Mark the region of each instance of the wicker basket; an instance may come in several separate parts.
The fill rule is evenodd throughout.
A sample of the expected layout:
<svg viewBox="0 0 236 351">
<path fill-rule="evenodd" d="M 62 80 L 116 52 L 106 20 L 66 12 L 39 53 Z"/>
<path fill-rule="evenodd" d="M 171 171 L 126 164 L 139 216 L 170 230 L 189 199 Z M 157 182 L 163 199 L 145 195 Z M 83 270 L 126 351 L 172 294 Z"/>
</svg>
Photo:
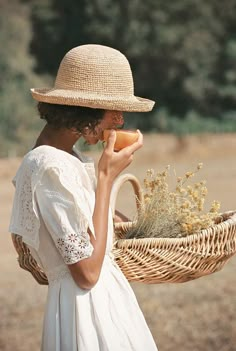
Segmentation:
<svg viewBox="0 0 236 351">
<path fill-rule="evenodd" d="M 19 265 L 21 268 L 30 272 L 38 283 L 42 285 L 48 285 L 48 281 L 46 275 L 42 269 L 37 263 L 35 259 L 33 258 L 29 249 L 26 244 L 22 241 L 22 237 L 18 235 L 14 234 L 11 235 L 14 246 L 18 254 L 18 261 Z"/>
<path fill-rule="evenodd" d="M 117 263 L 129 281 L 137 281 L 151 284 L 156 283 L 176 283 L 185 282 L 219 271 L 225 264 L 236 252 L 236 211 L 230 211 L 222 214 L 218 217 L 214 226 L 202 231 L 198 234 L 191 235 L 185 238 L 161 238 L 121 239 L 133 224 L 132 222 L 115 224 L 115 231 L 117 239 L 114 244 L 113 252 Z M 137 207 L 142 205 L 143 198 L 141 186 L 136 178 L 133 175 L 125 174 L 120 176 L 114 185 L 111 198 L 112 202 L 112 208 L 116 207 L 116 199 L 122 185 L 129 180 L 132 183 L 134 191 L 138 199 L 137 203 Z"/>
<path fill-rule="evenodd" d="M 201 234 L 196 234 L 183 238 L 122 239 L 127 231 L 134 223 L 132 222 L 126 222 L 115 224 L 115 240 L 113 248 L 114 258 L 126 277 L 130 281 L 137 281 L 151 284 L 155 283 L 176 283 L 185 282 L 219 271 L 225 264 L 236 252 L 236 211 L 230 211 L 221 215 L 214 226 L 202 231 Z M 46 275 L 31 255 L 30 251 L 22 241 L 20 236 L 12 234 L 12 239 L 16 250 L 18 254 L 18 260 L 20 267 L 30 272 L 39 284 L 47 285 L 48 283 Z M 112 208 L 115 208 L 117 196 L 121 188 L 125 182 L 129 181 L 132 185 L 137 199 L 136 203 L 138 208 L 142 203 L 143 199 L 141 187 L 136 177 L 130 174 L 124 174 L 118 178 L 113 187 L 111 197 Z"/>
</svg>

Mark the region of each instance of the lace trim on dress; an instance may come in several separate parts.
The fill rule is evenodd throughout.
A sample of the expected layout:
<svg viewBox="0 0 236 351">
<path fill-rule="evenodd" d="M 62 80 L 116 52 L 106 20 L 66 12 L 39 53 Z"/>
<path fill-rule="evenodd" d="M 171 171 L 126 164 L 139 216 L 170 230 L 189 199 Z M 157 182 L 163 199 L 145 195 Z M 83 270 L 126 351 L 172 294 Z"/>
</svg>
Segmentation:
<svg viewBox="0 0 236 351">
<path fill-rule="evenodd" d="M 31 179 L 35 171 L 35 164 L 33 164 L 31 168 L 26 166 L 26 161 L 24 160 L 17 174 L 13 180 L 13 183 L 16 188 L 15 196 L 13 205 L 13 209 L 10 223 L 9 230 L 11 232 L 22 236 L 25 243 L 33 247 L 38 247 L 39 243 L 38 237 L 38 233 L 40 225 L 38 211 L 34 192 L 32 188 Z M 20 186 L 17 185 L 19 181 Z M 23 170 L 23 165 L 25 167 Z"/>
<path fill-rule="evenodd" d="M 83 177 L 83 172 L 87 172 L 88 176 L 94 178 L 94 165 L 89 163 L 84 171 L 81 163 L 76 160 L 76 166 L 71 162 L 70 157 L 64 152 L 48 146 L 40 146 L 27 154 L 24 159 L 12 183 L 16 186 L 15 198 L 14 201 L 12 214 L 9 229 L 10 232 L 15 233 L 22 236 L 24 242 L 37 250 L 39 246 L 39 231 L 40 225 L 39 214 L 35 192 L 37 186 L 40 182 L 43 175 L 47 168 L 52 168 L 57 172 L 62 185 L 66 187 L 73 195 L 75 187 L 80 188 L 81 186 L 81 177 Z M 94 230 L 92 221 L 86 217 L 87 209 L 87 205 L 82 200 L 83 207 L 77 209 L 81 214 L 81 220 L 89 224 L 89 228 L 94 236 Z"/>
<path fill-rule="evenodd" d="M 57 239 L 56 244 L 57 247 L 61 254 L 64 259 L 65 264 L 72 264 L 77 262 L 81 260 L 82 259 L 87 258 L 91 256 L 93 251 L 93 247 L 89 240 L 87 232 L 83 232 L 85 233 L 81 233 L 78 235 L 73 233 L 69 234 Z"/>
</svg>

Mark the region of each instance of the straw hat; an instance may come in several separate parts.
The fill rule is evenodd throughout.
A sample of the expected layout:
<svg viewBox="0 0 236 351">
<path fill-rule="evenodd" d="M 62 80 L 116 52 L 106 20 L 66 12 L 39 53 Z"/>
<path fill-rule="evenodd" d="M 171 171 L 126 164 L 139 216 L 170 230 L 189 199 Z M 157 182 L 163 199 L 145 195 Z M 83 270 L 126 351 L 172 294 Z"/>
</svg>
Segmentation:
<svg viewBox="0 0 236 351">
<path fill-rule="evenodd" d="M 53 88 L 37 89 L 31 89 L 32 97 L 38 101 L 55 104 L 72 105 L 112 110 L 135 112 L 144 112 L 152 110 L 155 102 L 144 98 L 134 96 L 134 89 L 132 73 L 129 63 L 125 56 L 117 50 L 106 46 L 89 44 L 76 47 L 69 51 L 64 57 L 61 62 Z"/>
</svg>

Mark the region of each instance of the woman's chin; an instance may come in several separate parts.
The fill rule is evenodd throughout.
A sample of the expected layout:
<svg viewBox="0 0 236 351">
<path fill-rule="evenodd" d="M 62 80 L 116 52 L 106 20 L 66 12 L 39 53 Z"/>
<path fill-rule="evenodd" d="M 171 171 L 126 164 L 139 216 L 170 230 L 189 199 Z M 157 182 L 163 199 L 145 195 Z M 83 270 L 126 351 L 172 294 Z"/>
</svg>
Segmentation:
<svg viewBox="0 0 236 351">
<path fill-rule="evenodd" d="M 85 139 L 87 144 L 92 145 L 94 145 L 98 143 L 99 139 L 96 137 L 97 138 L 92 137 L 90 138 L 83 138 Z"/>
</svg>

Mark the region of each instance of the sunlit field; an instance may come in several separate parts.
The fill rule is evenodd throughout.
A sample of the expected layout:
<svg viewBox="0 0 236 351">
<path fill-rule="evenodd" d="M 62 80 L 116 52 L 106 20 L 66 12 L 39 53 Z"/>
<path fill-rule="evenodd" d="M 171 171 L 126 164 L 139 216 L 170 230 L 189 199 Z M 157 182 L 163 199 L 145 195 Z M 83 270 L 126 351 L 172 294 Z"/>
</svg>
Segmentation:
<svg viewBox="0 0 236 351">
<path fill-rule="evenodd" d="M 220 272 L 187 283 L 179 284 L 146 285 L 138 283 L 132 284 L 138 300 L 160 351 L 236 351 L 236 257 L 233 257 Z M 20 159 L 0 159 L 0 197 L 1 201 L 0 212 L 1 225 L 0 248 L 0 265 L 1 269 L 0 280 L 0 351 L 36 351 L 40 349 L 40 344 L 44 304 L 47 292 L 47 287 L 38 285 L 30 275 L 18 267 L 16 256 L 10 237 L 7 231 L 14 190 L 11 181 L 20 163 Z M 135 174 L 141 182 L 147 169 L 162 170 L 168 163 L 177 175 L 183 175 L 186 171 L 193 170 L 199 162 L 203 162 L 203 168 L 196 176 L 196 180 L 207 180 L 208 195 L 206 209 L 213 200 L 218 200 L 222 203 L 221 211 L 236 210 L 236 134 L 227 135 L 213 135 L 195 136 L 179 138 L 167 135 L 146 135 L 144 141 L 144 147 L 136 153 L 132 165 L 124 172 Z M 131 218 L 135 215 L 135 202 L 131 186 L 127 184 L 122 188 L 117 201 L 117 208 Z M 96 150 L 88 153 L 97 162 L 99 155 Z"/>
</svg>

